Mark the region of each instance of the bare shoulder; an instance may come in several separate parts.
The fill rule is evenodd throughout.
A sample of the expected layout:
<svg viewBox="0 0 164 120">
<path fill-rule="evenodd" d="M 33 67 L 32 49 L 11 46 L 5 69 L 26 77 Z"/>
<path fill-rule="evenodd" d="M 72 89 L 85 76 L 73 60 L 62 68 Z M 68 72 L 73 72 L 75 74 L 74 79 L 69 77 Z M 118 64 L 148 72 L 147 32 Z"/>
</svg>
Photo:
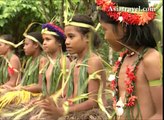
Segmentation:
<svg viewBox="0 0 164 120">
<path fill-rule="evenodd" d="M 151 80 L 160 79 L 161 75 L 162 67 L 161 55 L 160 54 L 157 50 L 153 49 L 148 49 L 148 50 L 145 54 L 143 58 L 143 66 L 145 74 L 148 80 Z"/>
<path fill-rule="evenodd" d="M 20 62 L 20 60 L 18 56 L 14 54 L 13 54 L 10 60 L 10 62 L 15 61 L 16 62 Z"/>
<path fill-rule="evenodd" d="M 155 49 L 152 48 L 148 49 L 149 50 L 145 53 L 144 57 L 143 62 L 145 66 L 152 64 L 159 63 L 161 59 L 161 54 Z"/>
<path fill-rule="evenodd" d="M 21 63 L 19 57 L 17 55 L 13 54 L 10 60 L 10 62 L 11 66 L 15 68 L 16 69 L 20 69 L 21 65 Z"/>
<path fill-rule="evenodd" d="M 43 56 L 40 58 L 40 62 L 43 63 L 47 62 L 48 61 L 47 57 Z"/>
<path fill-rule="evenodd" d="M 19 64 L 20 62 L 20 60 L 18 56 L 14 54 L 13 54 L 10 60 L 10 63 L 13 64 L 14 63 L 15 64 Z"/>
<path fill-rule="evenodd" d="M 39 65 L 40 63 L 40 68 L 43 68 L 46 64 L 48 61 L 47 57 L 43 56 L 40 58 L 40 62 Z"/>
<path fill-rule="evenodd" d="M 91 56 L 88 60 L 89 72 L 90 73 L 92 73 L 99 70 L 103 69 L 103 65 L 100 57 L 95 54 L 91 54 Z"/>
<path fill-rule="evenodd" d="M 102 62 L 100 57 L 95 54 L 92 54 L 88 61 L 88 65 L 92 66 L 91 65 L 97 66 L 102 65 Z"/>
</svg>

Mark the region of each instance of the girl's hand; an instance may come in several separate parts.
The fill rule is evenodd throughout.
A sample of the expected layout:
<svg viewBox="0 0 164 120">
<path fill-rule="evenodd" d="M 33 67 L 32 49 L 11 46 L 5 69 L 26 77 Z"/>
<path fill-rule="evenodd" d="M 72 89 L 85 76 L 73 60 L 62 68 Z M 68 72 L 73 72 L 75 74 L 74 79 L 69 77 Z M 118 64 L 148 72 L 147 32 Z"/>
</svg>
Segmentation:
<svg viewBox="0 0 164 120">
<path fill-rule="evenodd" d="M 53 116 L 54 119 L 56 119 L 63 115 L 64 113 L 64 111 L 62 107 L 57 107 L 55 104 L 55 103 L 52 98 L 48 98 L 38 103 L 40 107 L 44 109 L 46 114 L 51 115 L 49 116 Z"/>
<path fill-rule="evenodd" d="M 22 86 L 21 85 L 14 87 L 7 85 L 3 85 L 3 88 L 9 91 L 16 91 L 21 90 Z"/>
<path fill-rule="evenodd" d="M 35 98 L 31 100 L 27 105 L 27 106 L 31 106 L 39 104 L 42 100 L 40 99 L 35 99 Z"/>
<path fill-rule="evenodd" d="M 8 85 L 2 85 L 0 88 L 2 92 L 3 90 L 3 93 L 11 91 L 13 91 L 14 87 L 12 87 Z"/>
<path fill-rule="evenodd" d="M 14 88 L 8 85 L 2 85 L 1 88 L 6 89 L 11 89 Z"/>
</svg>

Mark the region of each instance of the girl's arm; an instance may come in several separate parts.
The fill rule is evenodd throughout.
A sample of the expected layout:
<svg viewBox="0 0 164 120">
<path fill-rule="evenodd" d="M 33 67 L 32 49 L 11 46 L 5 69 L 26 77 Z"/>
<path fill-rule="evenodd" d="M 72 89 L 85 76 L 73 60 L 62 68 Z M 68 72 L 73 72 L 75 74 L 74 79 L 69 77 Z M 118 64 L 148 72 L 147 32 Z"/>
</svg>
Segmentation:
<svg viewBox="0 0 164 120">
<path fill-rule="evenodd" d="M 42 73 L 39 73 L 38 80 L 38 84 L 37 84 L 30 86 L 24 86 L 21 88 L 27 91 L 33 92 L 34 93 L 38 93 L 42 92 Z M 47 59 L 44 57 L 43 56 L 40 60 L 39 67 L 39 72 L 44 69 L 45 66 L 47 62 Z"/>
<path fill-rule="evenodd" d="M 99 89 L 100 83 L 99 79 L 91 79 L 88 84 L 88 93 L 92 93 L 89 96 L 88 100 L 86 100 L 86 101 L 79 104 L 77 104 L 69 106 L 69 111 L 68 111 L 69 113 L 78 111 L 82 111 L 91 109 L 95 107 L 97 107 L 97 101 L 96 103 L 97 99 L 98 89 Z M 64 113 L 65 112 L 63 107 L 59 107 L 58 109 L 52 100 L 48 100 L 46 101 L 41 103 L 40 105 L 44 110 L 45 108 L 46 113 L 51 115 L 52 116 L 62 116 Z M 90 66 L 88 69 L 88 73 L 91 74 L 99 70 L 102 70 L 103 68 L 103 66 L 100 60 L 100 59 L 95 58 L 93 59 L 95 60 L 91 59 L 88 61 L 88 65 Z M 101 81 L 105 81 L 105 73 L 101 72 L 97 73 L 101 76 Z"/>
<path fill-rule="evenodd" d="M 70 112 L 78 111 L 82 111 L 91 109 L 95 107 L 97 107 L 97 105 L 98 105 L 96 101 L 97 101 L 99 86 L 100 88 L 100 81 L 104 83 L 102 84 L 105 85 L 104 82 L 105 84 L 105 72 L 103 71 L 99 72 L 96 74 L 99 75 L 101 79 L 102 80 L 96 79 L 98 78 L 91 79 L 89 80 L 88 85 L 88 93 L 92 93 L 87 97 L 89 97 L 88 100 L 85 101 L 85 102 L 78 104 L 76 104 L 72 106 L 70 106 L 69 111 Z M 93 57 L 89 59 L 88 62 L 88 71 L 89 75 L 91 75 L 96 72 L 102 70 L 103 70 L 103 65 L 99 57 Z"/>
<path fill-rule="evenodd" d="M 152 53 L 147 54 L 144 59 L 143 61 L 144 63 L 144 67 L 145 71 L 144 69 L 147 78 L 149 82 L 154 82 L 152 81 L 156 80 L 160 81 L 161 80 L 162 72 L 162 63 L 160 54 L 155 50 L 153 51 L 150 52 Z M 150 90 L 153 102 L 156 110 L 155 114 L 149 119 L 160 119 L 158 118 L 162 119 L 162 105 L 163 107 L 162 102 L 162 97 L 163 99 L 162 94 L 163 96 L 162 91 L 162 85 L 158 85 L 154 86 L 148 85 L 150 86 Z"/>
<path fill-rule="evenodd" d="M 3 85 L 12 86 L 12 87 L 16 86 L 16 82 L 20 79 L 20 66 L 21 66 L 19 58 L 17 56 L 13 55 L 9 62 L 10 62 L 11 67 L 9 68 L 8 66 L 8 71 L 7 71 L 9 75 L 9 79 L 8 82 L 7 82 Z"/>
</svg>

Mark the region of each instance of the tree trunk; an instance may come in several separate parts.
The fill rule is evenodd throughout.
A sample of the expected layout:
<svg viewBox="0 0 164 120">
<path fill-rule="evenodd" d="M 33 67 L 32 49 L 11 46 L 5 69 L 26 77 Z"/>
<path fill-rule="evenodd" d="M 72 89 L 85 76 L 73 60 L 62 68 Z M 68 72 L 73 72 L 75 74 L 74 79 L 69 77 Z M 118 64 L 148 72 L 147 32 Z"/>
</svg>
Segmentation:
<svg viewBox="0 0 164 120">
<path fill-rule="evenodd" d="M 60 18 L 60 25 L 63 29 L 64 27 L 64 0 L 62 0 L 61 3 Z"/>
</svg>

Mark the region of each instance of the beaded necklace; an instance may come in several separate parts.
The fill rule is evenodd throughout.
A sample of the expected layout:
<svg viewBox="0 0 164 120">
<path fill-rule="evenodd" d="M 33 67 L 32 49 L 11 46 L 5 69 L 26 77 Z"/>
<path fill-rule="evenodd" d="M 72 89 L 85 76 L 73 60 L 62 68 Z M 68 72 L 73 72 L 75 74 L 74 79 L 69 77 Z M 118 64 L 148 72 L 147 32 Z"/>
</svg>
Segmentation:
<svg viewBox="0 0 164 120">
<path fill-rule="evenodd" d="M 126 69 L 126 74 L 128 79 L 125 80 L 126 91 L 125 95 L 125 99 L 126 101 L 125 106 L 124 106 L 123 102 L 121 105 L 123 106 L 118 106 L 118 102 L 120 102 L 119 99 L 119 89 L 118 82 L 119 78 L 118 78 L 121 66 L 124 60 L 128 53 L 128 50 L 124 51 L 125 52 L 120 53 L 120 57 L 118 59 L 115 63 L 113 70 L 114 73 L 115 71 L 115 76 L 112 81 L 111 79 L 111 83 L 110 85 L 112 90 L 114 90 L 113 105 L 114 108 L 119 107 L 121 107 L 125 109 L 125 107 L 127 111 L 129 111 L 125 113 L 128 113 L 124 116 L 128 119 L 134 119 L 134 118 L 133 114 L 131 118 L 131 108 L 133 108 L 134 107 L 136 102 L 137 102 L 137 97 L 135 95 L 135 87 L 136 77 L 137 67 L 143 57 L 144 54 L 147 50 L 147 48 L 143 50 L 141 54 L 138 55 L 138 59 L 134 62 L 132 66 L 128 66 Z M 139 106 L 137 103 L 138 107 L 138 112 L 140 112 Z M 122 112 L 120 115 L 120 117 L 123 113 L 123 109 Z M 137 114 L 137 117 L 139 117 L 139 114 Z M 119 113 L 117 115 L 117 112 L 116 111 L 117 116 Z"/>
</svg>

